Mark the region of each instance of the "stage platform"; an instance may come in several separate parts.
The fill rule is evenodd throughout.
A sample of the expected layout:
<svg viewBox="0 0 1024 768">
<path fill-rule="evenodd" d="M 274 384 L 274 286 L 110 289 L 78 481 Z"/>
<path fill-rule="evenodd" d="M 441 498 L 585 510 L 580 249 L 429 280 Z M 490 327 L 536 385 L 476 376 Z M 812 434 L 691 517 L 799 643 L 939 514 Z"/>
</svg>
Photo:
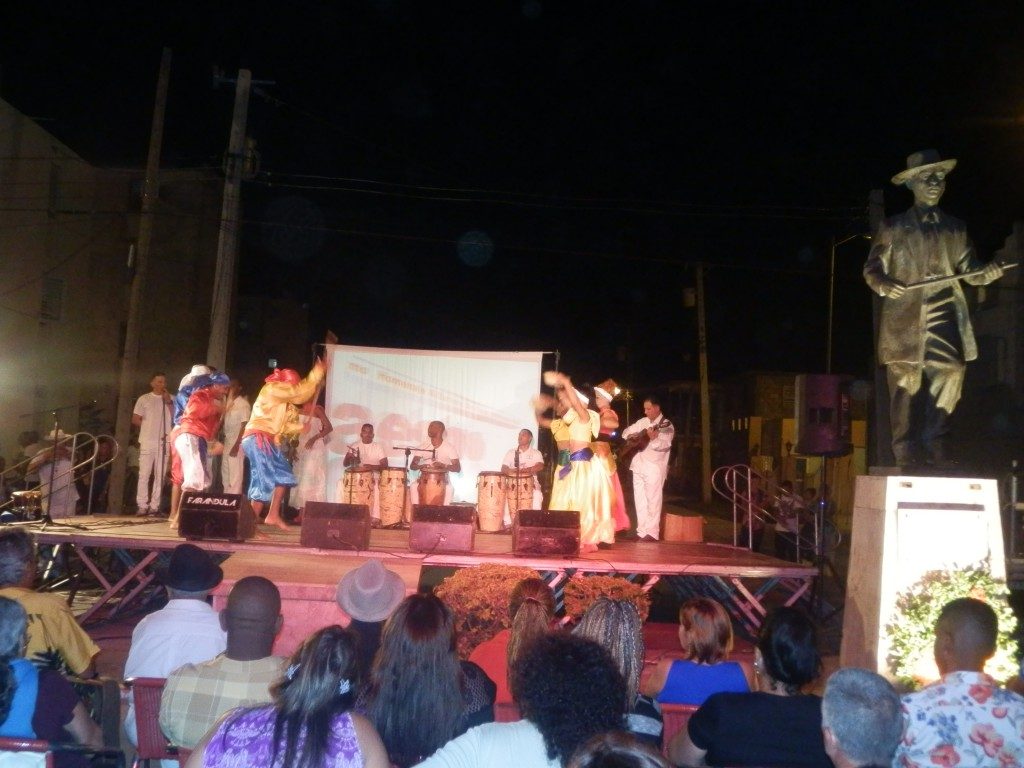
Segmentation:
<svg viewBox="0 0 1024 768">
<path fill-rule="evenodd" d="M 463 568 L 490 563 L 536 568 L 556 588 L 574 574 L 613 574 L 625 576 L 649 588 L 662 578 L 671 578 L 682 594 L 706 594 L 722 601 L 745 628 L 756 632 L 766 611 L 764 598 L 777 591 L 777 602 L 792 604 L 809 593 L 817 569 L 722 544 L 667 542 L 620 542 L 594 553 L 572 557 L 515 556 L 510 535 L 476 532 L 472 554 L 422 553 L 410 551 L 408 530 L 372 530 L 369 549 L 362 551 L 325 550 L 300 546 L 298 526 L 288 531 L 260 526 L 258 536 L 243 542 L 207 540 L 191 542 L 208 551 L 227 556 L 223 564 L 225 579 L 218 592 L 225 594 L 236 579 L 253 573 L 269 577 L 281 588 L 284 596 L 311 603 L 331 614 L 341 611 L 334 606 L 334 590 L 341 577 L 368 557 L 378 558 L 402 575 L 409 591 L 416 589 L 423 566 Z M 60 546 L 54 562 L 61 562 L 71 550 L 102 587 L 101 596 L 77 618 L 82 624 L 123 611 L 153 582 L 156 567 L 182 540 L 163 519 L 105 516 L 79 516 L 65 522 L 26 524 L 40 544 Z M 300 611 L 312 609 L 308 606 L 291 606 Z"/>
</svg>

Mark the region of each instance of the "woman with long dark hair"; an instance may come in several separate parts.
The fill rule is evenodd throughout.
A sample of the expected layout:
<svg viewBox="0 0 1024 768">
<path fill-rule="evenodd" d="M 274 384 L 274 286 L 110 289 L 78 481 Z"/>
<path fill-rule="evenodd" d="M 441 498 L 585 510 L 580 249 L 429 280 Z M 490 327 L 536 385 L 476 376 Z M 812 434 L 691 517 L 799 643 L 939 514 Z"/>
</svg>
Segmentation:
<svg viewBox="0 0 1024 768">
<path fill-rule="evenodd" d="M 271 687 L 273 703 L 265 706 L 237 709 L 227 713 L 197 746 L 186 764 L 186 768 L 213 768 L 243 765 L 263 766 L 270 768 L 388 768 L 388 759 L 383 745 L 372 724 L 364 717 L 351 711 L 358 688 L 355 637 L 339 626 L 328 626 L 311 635 L 291 657 L 285 676 Z"/>
<path fill-rule="evenodd" d="M 407 597 L 398 607 L 385 626 L 365 697 L 359 703 L 380 734 L 391 762 L 401 768 L 415 764 L 472 726 L 494 721 L 495 685 L 478 666 L 469 662 L 460 662 L 456 653 L 456 634 L 453 614 L 441 600 L 432 595 L 417 594 Z"/>
</svg>

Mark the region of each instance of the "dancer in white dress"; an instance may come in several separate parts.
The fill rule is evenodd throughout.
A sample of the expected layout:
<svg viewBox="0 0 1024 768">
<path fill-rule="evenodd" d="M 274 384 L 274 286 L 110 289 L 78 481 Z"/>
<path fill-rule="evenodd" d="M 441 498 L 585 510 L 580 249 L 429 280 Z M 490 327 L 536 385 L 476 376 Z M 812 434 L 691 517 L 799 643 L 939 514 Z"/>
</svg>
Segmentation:
<svg viewBox="0 0 1024 768">
<path fill-rule="evenodd" d="M 316 405 L 310 415 L 302 414 L 298 417 L 302 424 L 302 431 L 299 436 L 293 470 L 298 483 L 291 491 L 289 506 L 302 510 L 308 501 L 326 501 L 326 446 L 333 428 L 324 410 L 320 405 Z"/>
</svg>

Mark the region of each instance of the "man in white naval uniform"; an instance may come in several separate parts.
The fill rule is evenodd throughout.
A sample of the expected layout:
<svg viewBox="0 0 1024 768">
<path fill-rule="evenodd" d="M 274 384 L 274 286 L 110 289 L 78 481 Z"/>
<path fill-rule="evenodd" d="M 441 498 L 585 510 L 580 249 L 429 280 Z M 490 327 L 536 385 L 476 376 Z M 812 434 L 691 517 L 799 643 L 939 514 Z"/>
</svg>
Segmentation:
<svg viewBox="0 0 1024 768">
<path fill-rule="evenodd" d="M 663 500 L 663 488 L 667 475 L 668 465 L 674 434 L 674 428 L 662 412 L 658 398 L 649 395 L 643 402 L 645 416 L 624 430 L 621 437 L 627 439 L 645 432 L 649 441 L 646 447 L 635 455 L 630 465 L 633 478 L 633 492 L 637 518 L 637 536 L 639 541 L 657 541 L 660 537 L 660 523 Z"/>
</svg>

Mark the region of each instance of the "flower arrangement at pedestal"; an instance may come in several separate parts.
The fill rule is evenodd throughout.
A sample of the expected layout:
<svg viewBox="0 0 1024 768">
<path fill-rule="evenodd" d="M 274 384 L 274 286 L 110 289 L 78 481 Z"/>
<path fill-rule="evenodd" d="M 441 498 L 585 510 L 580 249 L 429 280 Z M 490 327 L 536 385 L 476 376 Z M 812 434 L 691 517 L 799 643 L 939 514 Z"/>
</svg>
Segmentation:
<svg viewBox="0 0 1024 768">
<path fill-rule="evenodd" d="M 898 595 L 891 623 L 887 626 L 890 642 L 888 661 L 890 672 L 908 688 L 915 688 L 938 678 L 933 652 L 935 624 L 943 606 L 955 599 L 967 597 L 982 600 L 993 608 L 998 618 L 999 631 L 996 652 L 984 670 L 998 681 L 1004 681 L 1017 673 L 1015 629 L 1016 619 L 1008 601 L 1009 591 L 1004 580 L 993 579 L 985 562 L 966 567 L 925 572 L 919 581 Z"/>
<path fill-rule="evenodd" d="M 566 616 L 573 621 L 578 621 L 594 601 L 601 597 L 632 602 L 636 608 L 642 621 L 646 621 L 650 607 L 650 598 L 640 585 L 635 584 L 623 578 L 603 575 L 575 575 L 566 582 L 564 589 L 564 605 Z"/>
<path fill-rule="evenodd" d="M 443 580 L 434 592 L 455 614 L 459 657 L 466 659 L 475 647 L 511 625 L 508 612 L 510 595 L 517 582 L 527 578 L 538 578 L 540 573 L 530 568 L 492 564 L 461 569 Z"/>
</svg>

